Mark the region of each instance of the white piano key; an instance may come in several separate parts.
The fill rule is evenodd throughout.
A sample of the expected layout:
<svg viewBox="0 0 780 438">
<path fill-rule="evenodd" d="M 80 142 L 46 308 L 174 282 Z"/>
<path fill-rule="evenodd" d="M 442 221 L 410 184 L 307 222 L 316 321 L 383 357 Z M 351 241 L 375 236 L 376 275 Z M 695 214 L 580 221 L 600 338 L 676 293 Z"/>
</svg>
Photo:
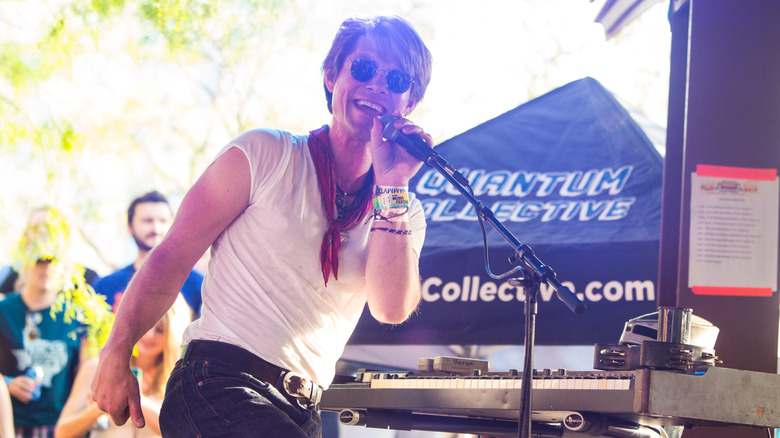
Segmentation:
<svg viewBox="0 0 780 438">
<path fill-rule="evenodd" d="M 401 374 L 375 373 L 367 380 L 364 374 L 363 381 L 368 381 L 371 388 L 384 389 L 471 389 L 518 390 L 522 389 L 522 376 L 512 377 L 480 377 L 474 376 L 452 377 L 424 377 L 408 376 Z M 600 376 L 593 378 L 558 377 L 552 378 L 536 378 L 532 381 L 534 389 L 542 391 L 547 390 L 632 390 L 633 379 L 617 375 L 613 376 Z"/>
<path fill-rule="evenodd" d="M 575 385 L 576 379 L 566 378 L 565 379 L 561 379 L 561 389 L 567 390 L 571 390 L 575 389 Z"/>
</svg>

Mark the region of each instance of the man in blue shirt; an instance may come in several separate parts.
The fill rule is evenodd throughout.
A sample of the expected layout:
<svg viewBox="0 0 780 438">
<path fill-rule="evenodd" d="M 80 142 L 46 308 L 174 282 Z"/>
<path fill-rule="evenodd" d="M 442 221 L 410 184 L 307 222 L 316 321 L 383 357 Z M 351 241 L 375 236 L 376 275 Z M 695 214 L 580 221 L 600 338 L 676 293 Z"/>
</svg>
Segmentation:
<svg viewBox="0 0 780 438">
<path fill-rule="evenodd" d="M 111 274 L 100 279 L 94 286 L 95 291 L 105 296 L 107 303 L 113 307 L 115 312 L 121 296 L 129 282 L 148 254 L 163 238 L 171 224 L 173 217 L 173 213 L 166 197 L 157 191 L 152 191 L 132 200 L 127 212 L 128 229 L 137 246 L 137 257 L 133 263 Z M 201 287 L 203 280 L 203 275 L 194 269 L 189 275 L 182 287 L 181 293 L 193 312 L 193 317 L 197 317 L 200 313 L 201 299 Z"/>
</svg>

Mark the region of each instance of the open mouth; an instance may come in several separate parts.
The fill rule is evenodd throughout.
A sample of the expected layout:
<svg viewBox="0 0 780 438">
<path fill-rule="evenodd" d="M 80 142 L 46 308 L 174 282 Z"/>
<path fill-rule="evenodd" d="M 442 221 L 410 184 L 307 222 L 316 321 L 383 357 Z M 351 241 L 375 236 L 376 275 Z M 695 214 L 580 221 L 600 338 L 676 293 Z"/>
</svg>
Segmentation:
<svg viewBox="0 0 780 438">
<path fill-rule="evenodd" d="M 355 102 L 356 106 L 360 107 L 361 109 L 371 111 L 376 113 L 380 115 L 385 114 L 386 110 L 383 106 L 366 100 L 358 99 Z"/>
</svg>

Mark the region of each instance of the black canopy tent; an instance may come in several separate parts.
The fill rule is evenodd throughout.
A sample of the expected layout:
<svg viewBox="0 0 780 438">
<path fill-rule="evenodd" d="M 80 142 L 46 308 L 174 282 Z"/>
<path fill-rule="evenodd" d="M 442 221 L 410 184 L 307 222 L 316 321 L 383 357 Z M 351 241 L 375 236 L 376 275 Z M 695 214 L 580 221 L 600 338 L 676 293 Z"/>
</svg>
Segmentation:
<svg viewBox="0 0 780 438">
<path fill-rule="evenodd" d="M 625 320 L 655 310 L 660 226 L 662 158 L 642 129 L 610 92 L 590 77 L 566 85 L 522 105 L 438 145 L 436 151 L 469 179 L 476 198 L 488 206 L 503 225 L 520 241 L 531 246 L 539 259 L 554 269 L 560 281 L 576 292 L 589 308 L 584 315 L 575 315 L 555 297 L 553 290 L 544 284 L 541 289 L 536 342 L 541 345 L 591 345 L 597 342 L 617 342 Z M 428 229 L 420 263 L 424 297 L 418 312 L 400 326 L 380 325 L 365 313 L 349 344 L 486 345 L 523 344 L 523 290 L 508 285 L 508 278 L 494 279 L 486 274 L 482 236 L 472 206 L 435 170 L 425 165 L 409 185 L 425 206 Z M 512 248 L 487 224 L 491 271 L 497 273 L 508 271 Z"/>
</svg>

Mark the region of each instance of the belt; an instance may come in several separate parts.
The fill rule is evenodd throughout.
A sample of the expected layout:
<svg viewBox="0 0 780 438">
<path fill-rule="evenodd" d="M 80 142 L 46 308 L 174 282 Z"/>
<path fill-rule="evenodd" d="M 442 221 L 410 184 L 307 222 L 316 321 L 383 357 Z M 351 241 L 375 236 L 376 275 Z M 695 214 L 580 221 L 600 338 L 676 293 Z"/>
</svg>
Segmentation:
<svg viewBox="0 0 780 438">
<path fill-rule="evenodd" d="M 305 407 L 309 408 L 318 406 L 321 398 L 322 388 L 309 378 L 294 372 L 282 368 L 268 362 L 243 348 L 224 342 L 205 340 L 194 340 L 182 347 L 181 359 L 185 362 L 192 359 L 211 359 L 219 361 L 241 371 L 249 374 L 259 380 L 270 384 L 294 398 Z"/>
</svg>

